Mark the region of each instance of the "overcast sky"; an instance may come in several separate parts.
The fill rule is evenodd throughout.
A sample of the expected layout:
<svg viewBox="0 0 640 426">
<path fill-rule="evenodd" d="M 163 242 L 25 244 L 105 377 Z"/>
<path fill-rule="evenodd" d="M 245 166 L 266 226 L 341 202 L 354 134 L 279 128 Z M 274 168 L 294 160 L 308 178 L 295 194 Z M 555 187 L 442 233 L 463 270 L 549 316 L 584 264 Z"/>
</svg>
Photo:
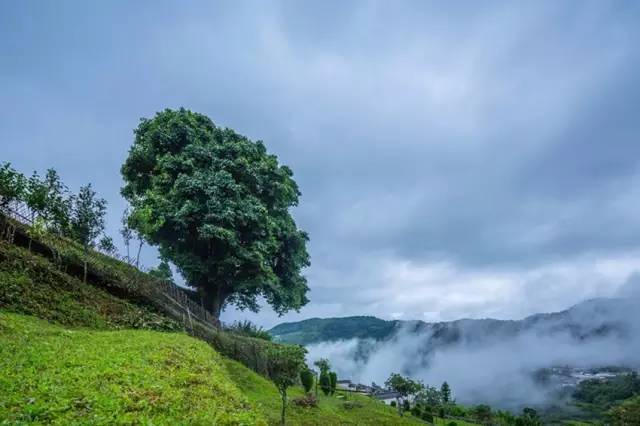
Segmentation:
<svg viewBox="0 0 640 426">
<path fill-rule="evenodd" d="M 321 1 L 312 2 L 20 1 L 1 0 L 0 13 L 0 158 L 26 173 L 54 166 L 73 190 L 89 180 L 109 203 L 109 232 L 116 238 L 119 218 L 125 204 L 118 192 L 122 183 L 119 171 L 140 117 L 151 117 L 158 109 L 185 107 L 208 115 L 216 123 L 263 142 L 292 170 L 304 196 L 294 213 L 300 226 L 309 232 L 312 266 L 306 272 L 311 290 L 309 306 L 279 319 L 268 307 L 258 315 L 227 311 L 224 320 L 249 317 L 266 326 L 299 318 L 368 314 L 386 318 L 441 320 L 469 317 L 518 318 L 534 312 L 559 310 L 587 298 L 613 295 L 640 266 L 640 1 L 425 2 Z M 154 250 L 145 250 L 145 264 L 155 264 Z"/>
</svg>

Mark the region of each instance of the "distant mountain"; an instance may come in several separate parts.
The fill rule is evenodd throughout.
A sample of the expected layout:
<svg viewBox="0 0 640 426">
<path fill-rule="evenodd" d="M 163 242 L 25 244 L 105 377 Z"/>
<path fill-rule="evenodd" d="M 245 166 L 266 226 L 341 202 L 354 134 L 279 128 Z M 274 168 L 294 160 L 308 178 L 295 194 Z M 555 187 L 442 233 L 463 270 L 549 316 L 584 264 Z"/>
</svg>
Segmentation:
<svg viewBox="0 0 640 426">
<path fill-rule="evenodd" d="M 566 334 L 579 341 L 593 337 L 615 335 L 622 337 L 630 332 L 629 315 L 636 316 L 637 299 L 613 299 L 599 298 L 586 301 L 560 312 L 535 314 L 520 320 L 474 319 L 462 319 L 453 321 L 429 323 L 417 320 L 413 321 L 388 321 L 370 316 L 358 316 L 338 318 L 314 318 L 297 322 L 285 323 L 276 326 L 269 331 L 277 341 L 306 345 L 315 343 L 354 339 L 372 339 L 377 341 L 391 339 L 401 330 L 409 333 L 424 334 L 428 333 L 431 345 L 443 345 L 462 342 L 467 343 L 488 343 L 514 337 L 524 332 L 532 332 L 538 335 L 549 335 Z"/>
<path fill-rule="evenodd" d="M 371 316 L 354 316 L 339 318 L 313 318 L 297 322 L 279 324 L 268 332 L 278 341 L 306 345 L 326 341 L 332 341 L 356 338 L 381 340 L 391 336 L 399 325 L 401 321 L 387 321 Z"/>
</svg>

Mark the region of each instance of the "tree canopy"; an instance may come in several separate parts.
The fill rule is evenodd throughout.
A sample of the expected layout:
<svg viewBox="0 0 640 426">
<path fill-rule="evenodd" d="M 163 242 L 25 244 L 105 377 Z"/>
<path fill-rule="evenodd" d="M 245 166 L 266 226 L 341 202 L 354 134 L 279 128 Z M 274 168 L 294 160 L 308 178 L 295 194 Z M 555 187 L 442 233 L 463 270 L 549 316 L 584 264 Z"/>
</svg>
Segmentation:
<svg viewBox="0 0 640 426">
<path fill-rule="evenodd" d="M 293 309 L 298 309 L 308 302 L 306 295 L 308 288 L 302 269 L 310 264 L 306 248 L 307 234 L 298 228 L 289 211 L 298 201 L 300 193 L 289 168 L 279 164 L 277 157 L 268 153 L 262 142 L 254 142 L 230 129 L 218 128 L 208 117 L 184 109 L 159 112 L 153 119 L 143 119 L 135 132 L 135 141 L 121 170 L 125 181 L 122 193 L 131 205 L 129 224 L 150 243 L 158 246 L 161 254 L 175 265 L 190 285 L 198 289 L 206 305 L 217 317 L 228 302 L 242 309 L 258 310 L 258 297 L 262 295 L 279 315 Z"/>
</svg>

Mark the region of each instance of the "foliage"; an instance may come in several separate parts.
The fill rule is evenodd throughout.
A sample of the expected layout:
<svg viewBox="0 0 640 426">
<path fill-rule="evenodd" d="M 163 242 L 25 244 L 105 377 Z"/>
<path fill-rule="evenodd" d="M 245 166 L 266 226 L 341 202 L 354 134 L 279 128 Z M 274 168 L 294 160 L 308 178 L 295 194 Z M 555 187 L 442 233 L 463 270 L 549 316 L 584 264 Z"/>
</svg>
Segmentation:
<svg viewBox="0 0 640 426">
<path fill-rule="evenodd" d="M 335 393 L 337 385 L 337 375 L 335 372 L 331 372 L 329 373 L 330 387 L 330 393 L 333 395 Z"/>
<path fill-rule="evenodd" d="M 397 321 L 387 321 L 373 317 L 361 316 L 356 317 L 336 318 L 329 318 L 325 319 L 315 318 L 305 320 L 297 322 L 280 324 L 270 330 L 270 333 L 275 336 L 278 341 L 305 345 L 317 342 L 343 340 L 355 338 L 362 338 L 380 340 L 390 336 L 394 332 L 396 328 Z"/>
<path fill-rule="evenodd" d="M 636 426 L 640 425 L 640 395 L 625 401 L 621 404 L 611 409 L 608 414 L 612 425 L 616 426 L 621 425 L 619 426 L 625 425 Z"/>
<path fill-rule="evenodd" d="M 485 404 L 480 404 L 472 408 L 471 413 L 472 417 L 476 420 L 482 423 L 492 422 L 493 415 L 491 407 Z"/>
<path fill-rule="evenodd" d="M 388 426 L 423 425 L 420 420 L 410 417 L 401 418 L 388 406 L 378 401 L 368 397 L 359 395 L 349 395 L 350 407 L 345 405 L 345 400 L 329 396 L 325 396 L 321 393 L 318 397 L 318 406 L 311 409 L 293 404 L 287 407 L 287 420 L 290 424 L 301 425 L 364 425 Z M 225 364 L 231 378 L 267 420 L 269 424 L 274 425 L 280 423 L 281 405 L 279 398 L 279 394 L 273 383 L 263 377 L 256 374 L 233 360 L 226 359 Z M 304 396 L 305 392 L 301 386 L 294 386 L 288 389 L 288 394 L 292 399 Z"/>
<path fill-rule="evenodd" d="M 267 331 L 248 320 L 242 321 L 237 321 L 226 327 L 226 330 L 233 333 L 264 340 L 271 341 L 272 337 Z"/>
<path fill-rule="evenodd" d="M 424 385 L 420 382 L 414 381 L 409 378 L 396 373 L 392 373 L 389 378 L 385 382 L 385 386 L 390 389 L 398 393 L 403 400 L 406 400 L 407 397 L 412 396 L 424 389 Z M 401 414 L 400 407 L 397 408 Z"/>
<path fill-rule="evenodd" d="M 321 389 L 325 396 L 326 395 L 330 395 L 331 393 L 331 383 L 330 376 L 328 371 L 324 371 L 320 373 L 319 380 L 319 384 Z"/>
<path fill-rule="evenodd" d="M 113 296 L 104 290 L 94 286 L 85 285 L 77 279 L 60 271 L 50 262 L 21 248 L 0 241 L 0 307 L 6 310 L 35 316 L 69 326 L 78 326 L 104 329 L 111 328 L 139 328 L 170 331 L 182 329 L 178 323 L 155 312 L 151 308 L 138 306 Z"/>
<path fill-rule="evenodd" d="M 307 368 L 305 368 L 301 371 L 300 375 L 301 383 L 306 393 L 310 393 L 312 389 L 314 384 L 314 375 L 312 371 Z"/>
<path fill-rule="evenodd" d="M 57 425 L 102 424 L 235 424 L 266 425 L 263 416 L 256 410 L 233 382 L 224 366 L 222 358 L 207 344 L 182 334 L 144 331 L 98 331 L 83 329 L 67 329 L 36 319 L 0 312 L 0 396 L 0 417 L 7 424 L 53 424 Z"/>
<path fill-rule="evenodd" d="M 26 190 L 26 180 L 23 175 L 12 168 L 10 163 L 6 162 L 0 166 L 0 207 L 5 207 L 14 201 L 23 199 L 25 188 Z"/>
<path fill-rule="evenodd" d="M 175 264 L 191 286 L 198 288 L 204 296 L 205 303 L 217 316 L 227 302 L 242 308 L 258 311 L 257 296 L 263 296 L 276 312 L 281 314 L 291 309 L 298 309 L 308 303 L 306 279 L 300 273 L 310 263 L 306 248 L 307 234 L 298 229 L 289 212 L 290 207 L 297 205 L 300 193 L 288 167 L 279 165 L 276 156 L 268 154 L 262 142 L 253 142 L 229 129 L 218 128 L 208 117 L 183 109 L 176 111 L 166 109 L 151 119 L 143 119 L 135 132 L 135 141 L 121 170 L 125 181 L 122 193 L 132 206 L 129 224 L 141 233 L 148 242 L 159 246 L 160 253 Z"/>
<path fill-rule="evenodd" d="M 451 391 L 450 387 L 446 381 L 442 384 L 440 392 L 443 404 L 449 404 L 450 401 L 451 403 Z"/>
<path fill-rule="evenodd" d="M 109 255 L 113 255 L 116 254 L 116 248 L 111 237 L 105 235 L 104 234 L 100 240 L 99 239 L 98 246 L 99 250 L 100 250 L 104 253 Z"/>
<path fill-rule="evenodd" d="M 285 425 L 285 419 L 287 400 L 287 389 L 296 383 L 301 370 L 305 367 L 305 355 L 306 351 L 303 347 L 288 345 L 278 345 L 270 348 L 268 354 L 268 371 L 269 377 L 279 391 L 282 400 L 281 425 Z"/>
<path fill-rule="evenodd" d="M 594 405 L 601 409 L 607 409 L 613 406 L 617 402 L 631 397 L 640 393 L 640 379 L 636 372 L 628 374 L 623 374 L 604 380 L 599 380 L 595 379 L 585 380 L 579 383 L 573 395 L 576 400 Z"/>
<path fill-rule="evenodd" d="M 174 283 L 173 274 L 169 264 L 166 260 L 162 259 L 161 260 L 160 264 L 156 267 L 148 271 L 149 274 L 163 281 L 168 281 L 166 282 Z"/>
<path fill-rule="evenodd" d="M 86 251 L 90 247 L 95 246 L 95 239 L 103 232 L 105 225 L 106 203 L 105 199 L 96 198 L 96 194 L 92 188 L 90 183 L 81 188 L 73 203 L 71 223 L 71 232 L 75 239 L 82 244 Z"/>
<path fill-rule="evenodd" d="M 320 358 L 314 362 L 314 366 L 315 366 L 319 369 L 321 373 L 328 373 L 331 367 L 329 360 L 325 358 Z"/>
<path fill-rule="evenodd" d="M 434 387 L 426 385 L 416 394 L 415 399 L 418 402 L 426 406 L 435 407 L 442 405 L 443 401 L 441 392 Z"/>
</svg>

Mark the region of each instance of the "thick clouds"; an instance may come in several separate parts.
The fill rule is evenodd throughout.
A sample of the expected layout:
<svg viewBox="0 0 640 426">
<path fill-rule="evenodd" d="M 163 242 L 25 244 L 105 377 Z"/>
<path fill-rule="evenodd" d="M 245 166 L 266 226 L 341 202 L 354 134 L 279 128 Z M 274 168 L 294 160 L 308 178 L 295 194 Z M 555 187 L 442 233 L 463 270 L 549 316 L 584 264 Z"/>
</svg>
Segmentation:
<svg viewBox="0 0 640 426">
<path fill-rule="evenodd" d="M 3 6 L 0 15 L 0 137 L 4 159 L 25 171 L 55 166 L 74 188 L 90 179 L 111 204 L 110 231 L 115 234 L 121 207 L 119 166 L 124 159 L 138 118 L 166 107 L 186 106 L 264 143 L 293 169 L 303 193 L 297 221 L 311 234 L 312 267 L 308 270 L 312 304 L 291 318 L 367 313 L 384 317 L 521 316 L 531 312 L 565 307 L 586 297 L 613 294 L 638 265 L 640 155 L 638 111 L 640 107 L 639 5 L 634 2 L 554 2 L 461 4 L 410 2 L 299 2 L 267 3 L 153 2 L 87 4 L 72 1 L 53 4 L 22 2 Z M 257 319 L 268 326 L 278 319 L 267 310 Z M 151 250 L 145 262 L 154 263 Z"/>
</svg>

